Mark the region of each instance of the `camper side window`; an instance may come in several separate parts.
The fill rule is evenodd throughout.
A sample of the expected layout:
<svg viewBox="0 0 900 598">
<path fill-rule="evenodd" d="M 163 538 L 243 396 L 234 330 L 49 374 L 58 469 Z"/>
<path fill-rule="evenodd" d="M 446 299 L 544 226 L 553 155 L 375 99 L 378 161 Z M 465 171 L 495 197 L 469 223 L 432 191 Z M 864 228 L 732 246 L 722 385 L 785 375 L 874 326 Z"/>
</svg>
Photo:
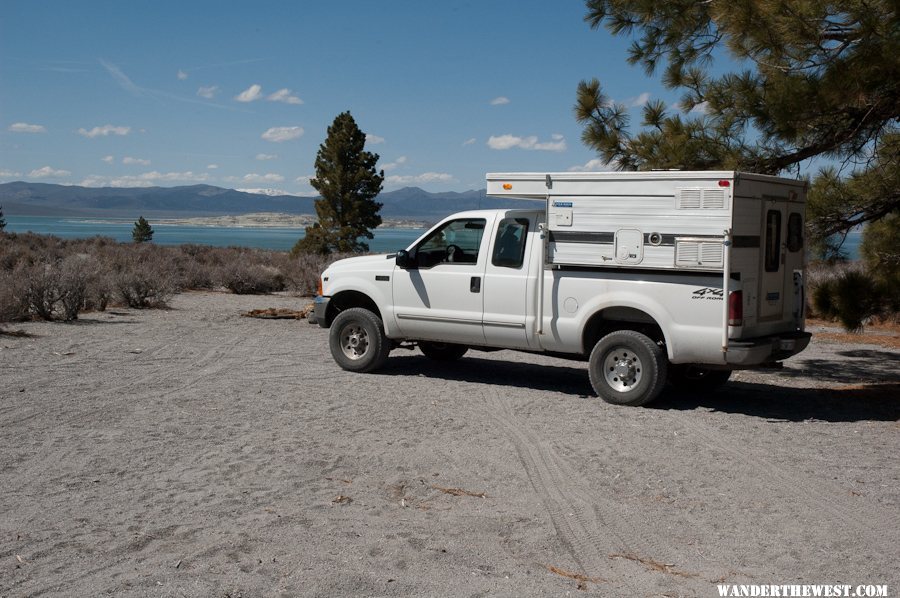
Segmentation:
<svg viewBox="0 0 900 598">
<path fill-rule="evenodd" d="M 766 217 L 765 267 L 765 272 L 776 272 L 779 270 L 781 254 L 781 212 L 774 210 L 768 210 Z"/>
<path fill-rule="evenodd" d="M 791 213 L 788 222 L 788 230 L 787 247 L 789 251 L 794 252 L 798 251 L 803 248 L 803 228 L 802 215 L 798 213 Z"/>
</svg>

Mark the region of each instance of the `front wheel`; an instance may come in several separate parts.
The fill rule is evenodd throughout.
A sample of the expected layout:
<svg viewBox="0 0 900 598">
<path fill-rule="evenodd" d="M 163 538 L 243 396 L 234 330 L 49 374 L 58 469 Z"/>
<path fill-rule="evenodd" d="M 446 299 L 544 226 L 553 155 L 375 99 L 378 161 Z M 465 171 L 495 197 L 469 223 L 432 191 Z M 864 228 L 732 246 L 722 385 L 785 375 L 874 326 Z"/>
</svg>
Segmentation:
<svg viewBox="0 0 900 598">
<path fill-rule="evenodd" d="M 454 361 L 463 357 L 468 350 L 467 346 L 458 344 L 434 342 L 420 341 L 419 347 L 423 354 L 431 359 L 438 361 Z"/>
<path fill-rule="evenodd" d="M 332 356 L 338 365 L 345 370 L 357 372 L 371 372 L 383 366 L 389 355 L 391 344 L 385 335 L 381 319 L 369 310 L 362 308 L 352 308 L 341 312 L 333 321 L 329 335 L 329 344 Z"/>
<path fill-rule="evenodd" d="M 616 405 L 638 406 L 647 404 L 659 395 L 665 385 L 668 362 L 660 346 L 644 334 L 630 330 L 620 330 L 608 334 L 598 341 L 591 352 L 589 363 L 590 381 L 595 391 L 603 400 Z"/>
</svg>

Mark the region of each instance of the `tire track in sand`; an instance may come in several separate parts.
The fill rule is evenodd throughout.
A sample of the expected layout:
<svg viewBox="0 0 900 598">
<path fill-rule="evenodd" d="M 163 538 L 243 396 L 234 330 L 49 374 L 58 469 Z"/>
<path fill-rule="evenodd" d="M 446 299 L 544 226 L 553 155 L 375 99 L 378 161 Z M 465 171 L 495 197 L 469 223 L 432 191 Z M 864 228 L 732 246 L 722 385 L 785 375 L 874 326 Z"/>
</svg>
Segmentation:
<svg viewBox="0 0 900 598">
<path fill-rule="evenodd" d="M 58 463 L 69 456 L 71 451 L 65 439 L 65 428 L 92 421 L 100 413 L 108 415 L 136 408 L 134 402 L 119 400 L 112 406 L 102 399 L 127 396 L 151 389 L 162 378 L 170 380 L 180 380 L 186 377 L 190 378 L 186 383 L 156 396 L 166 397 L 194 386 L 201 380 L 214 376 L 232 366 L 227 358 L 245 340 L 236 334 L 224 344 L 213 345 L 197 360 L 184 359 L 181 367 L 172 368 L 170 363 L 151 361 L 157 365 L 138 377 L 126 377 L 126 381 L 121 384 L 103 388 L 94 398 L 95 407 L 79 410 L 67 417 L 54 416 L 57 433 L 44 439 L 35 453 L 28 458 L 28 462 L 16 472 L 16 483 L 6 489 L 14 493 L 19 492 L 31 485 L 35 479 L 42 477 Z"/>
<path fill-rule="evenodd" d="M 672 414 L 672 418 L 697 435 L 703 445 L 712 452 L 717 452 L 726 458 L 752 467 L 759 479 L 765 479 L 768 487 L 775 488 L 782 497 L 790 497 L 790 504 L 803 511 L 828 513 L 839 521 L 871 537 L 873 530 L 892 530 L 897 537 L 896 530 L 900 530 L 900 512 L 888 511 L 870 503 L 869 510 L 861 510 L 859 500 L 848 493 L 847 488 L 838 485 L 823 477 L 816 478 L 795 469 L 776 464 L 771 459 L 771 454 L 751 444 L 739 444 L 725 434 L 702 422 L 696 413 L 685 413 L 677 412 Z M 885 540 L 886 546 L 896 546 L 899 539 L 892 543 L 881 534 L 875 535 Z"/>
<path fill-rule="evenodd" d="M 552 446 L 533 432 L 514 414 L 510 404 L 493 388 L 482 391 L 487 414 L 506 435 L 512 443 L 533 488 L 547 512 L 558 537 L 584 576 L 606 578 L 609 582 L 624 586 L 630 595 L 643 595 L 656 589 L 634 587 L 649 569 L 639 561 L 626 558 L 612 558 L 612 555 L 639 555 L 649 562 L 666 563 L 678 555 L 678 551 L 667 545 L 658 535 L 646 532 L 647 526 L 633 517 L 623 505 L 591 491 L 579 482 L 580 476 Z M 667 568 L 665 572 L 677 575 L 680 588 L 692 583 L 692 578 L 703 581 L 698 574 L 683 572 Z"/>
</svg>

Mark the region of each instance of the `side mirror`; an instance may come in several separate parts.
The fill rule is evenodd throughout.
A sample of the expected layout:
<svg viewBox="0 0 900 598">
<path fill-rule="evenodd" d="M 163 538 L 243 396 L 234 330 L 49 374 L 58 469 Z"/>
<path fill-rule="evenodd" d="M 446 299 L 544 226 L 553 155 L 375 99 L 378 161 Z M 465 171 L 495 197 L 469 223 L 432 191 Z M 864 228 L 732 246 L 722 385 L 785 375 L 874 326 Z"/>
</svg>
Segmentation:
<svg viewBox="0 0 900 598">
<path fill-rule="evenodd" d="M 412 257 L 408 251 L 404 249 L 397 251 L 395 259 L 397 266 L 403 269 L 411 269 L 415 267 L 415 263 Z"/>
</svg>

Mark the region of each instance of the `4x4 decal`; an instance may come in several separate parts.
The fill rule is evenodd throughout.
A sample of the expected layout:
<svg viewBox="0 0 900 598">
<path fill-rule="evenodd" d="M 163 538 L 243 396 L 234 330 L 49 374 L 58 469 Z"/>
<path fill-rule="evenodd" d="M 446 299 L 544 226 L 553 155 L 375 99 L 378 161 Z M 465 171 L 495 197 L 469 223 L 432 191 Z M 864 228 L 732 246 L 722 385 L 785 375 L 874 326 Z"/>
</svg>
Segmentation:
<svg viewBox="0 0 900 598">
<path fill-rule="evenodd" d="M 721 300 L 723 299 L 723 289 L 718 289 L 706 287 L 706 288 L 697 289 L 692 294 L 692 299 Z"/>
</svg>

